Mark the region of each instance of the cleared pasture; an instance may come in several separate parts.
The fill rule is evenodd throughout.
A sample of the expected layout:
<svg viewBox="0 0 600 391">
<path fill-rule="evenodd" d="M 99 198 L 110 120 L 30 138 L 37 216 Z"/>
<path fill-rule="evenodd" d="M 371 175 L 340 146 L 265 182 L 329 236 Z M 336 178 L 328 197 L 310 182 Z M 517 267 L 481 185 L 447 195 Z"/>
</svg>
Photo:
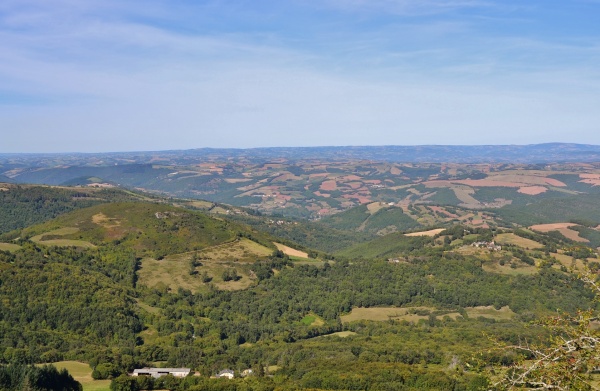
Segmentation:
<svg viewBox="0 0 600 391">
<path fill-rule="evenodd" d="M 530 229 L 537 231 L 546 233 L 552 231 L 557 231 L 567 238 L 579 242 L 588 242 L 590 241 L 580 236 L 578 231 L 572 230 L 571 231 L 570 227 L 577 226 L 577 224 L 571 223 L 554 223 L 550 224 L 540 224 L 531 226 Z"/>
<path fill-rule="evenodd" d="M 61 361 L 53 363 L 56 368 L 60 370 L 64 368 L 72 375 L 74 379 L 81 383 L 83 387 L 83 391 L 109 391 L 111 380 L 94 380 L 92 377 L 92 370 L 87 363 L 85 363 L 74 361 Z"/>
<path fill-rule="evenodd" d="M 199 261 L 202 265 L 194 268 L 194 273 L 190 273 L 190 262 L 195 253 L 193 252 L 171 255 L 159 260 L 148 258 L 143 259 L 138 274 L 140 284 L 150 287 L 175 289 L 182 288 L 196 292 L 208 289 L 209 283 L 223 290 L 241 290 L 250 287 L 254 280 L 251 275 L 248 265 L 257 259 L 271 255 L 273 250 L 243 237 L 237 241 L 213 247 L 197 252 Z M 223 281 L 223 272 L 234 270 L 243 278 L 237 280 Z M 203 276 L 204 272 L 210 278 L 210 282 L 203 282 Z"/>
<path fill-rule="evenodd" d="M 324 338 L 333 337 L 346 338 L 352 336 L 357 335 L 357 333 L 352 331 L 340 331 L 342 332 L 337 332 L 325 335 L 323 335 L 315 337 L 313 338 Z"/>
<path fill-rule="evenodd" d="M 496 309 L 492 306 L 479 306 L 475 307 L 466 307 L 465 310 L 469 318 L 483 317 L 498 320 L 510 320 L 516 315 L 507 305 L 499 309 Z"/>
<path fill-rule="evenodd" d="M 526 249 L 535 249 L 542 248 L 543 245 L 535 241 L 515 235 L 514 233 L 505 233 L 499 234 L 495 237 L 495 242 L 499 244 L 509 244 L 517 246 Z"/>
<path fill-rule="evenodd" d="M 427 236 L 432 237 L 440 233 L 446 229 L 444 228 L 440 228 L 438 229 L 434 229 L 426 231 L 424 231 L 409 233 L 405 234 L 405 236 L 413 237 L 418 236 Z"/>
<path fill-rule="evenodd" d="M 436 311 L 436 308 L 428 307 L 408 307 L 404 308 L 390 307 L 372 307 L 368 308 L 358 307 L 352 309 L 351 313 L 340 317 L 343 323 L 347 323 L 360 320 L 383 321 L 393 320 L 398 321 L 404 321 L 416 323 L 420 320 L 424 320 L 429 318 L 429 313 Z M 454 320 L 461 315 L 457 312 L 450 312 L 452 313 L 439 314 L 435 315 L 437 320 L 447 316 Z"/>
<path fill-rule="evenodd" d="M 325 324 L 324 320 L 316 314 L 310 313 L 300 320 L 301 323 L 307 326 L 321 326 Z"/>
<path fill-rule="evenodd" d="M 242 238 L 232 243 L 226 243 L 222 245 L 211 247 L 198 252 L 199 256 L 203 259 L 218 261 L 253 262 L 259 257 L 265 257 L 270 256 L 273 252 L 273 250 L 260 244 L 246 238 Z"/>
<path fill-rule="evenodd" d="M 586 265 L 584 263 L 581 259 L 576 259 L 576 260 L 571 256 L 570 256 L 564 254 L 559 253 L 555 254 L 551 255 L 556 259 L 564 266 L 568 269 L 572 268 L 578 271 L 583 271 L 586 269 Z"/>
<path fill-rule="evenodd" d="M 89 242 L 81 240 L 63 239 L 53 239 L 51 240 L 37 241 L 38 245 L 39 244 L 51 246 L 69 247 L 93 248 L 97 246 Z"/>
<path fill-rule="evenodd" d="M 66 239 L 60 238 L 61 236 L 72 235 L 78 232 L 80 228 L 74 227 L 63 227 L 55 230 L 31 237 L 31 241 L 39 244 L 51 246 L 70 246 L 86 248 L 92 248 L 97 246 L 87 241 L 72 239 Z"/>
<path fill-rule="evenodd" d="M 20 247 L 22 246 L 12 243 L 0 243 L 0 251 L 5 251 L 12 252 L 17 251 L 22 248 Z"/>
<path fill-rule="evenodd" d="M 532 275 L 537 273 L 538 269 L 534 266 L 527 265 L 521 264 L 515 268 L 511 267 L 510 263 L 506 263 L 505 265 L 500 265 L 499 263 L 491 262 L 486 262 L 482 264 L 482 269 L 487 272 L 493 273 L 513 276 L 520 275 Z"/>
<path fill-rule="evenodd" d="M 291 257 L 297 257 L 307 259 L 309 258 L 308 253 L 298 250 L 292 248 L 288 246 L 284 245 L 280 243 L 274 242 L 274 244 L 277 248 L 285 254 Z"/>
<path fill-rule="evenodd" d="M 180 288 L 187 289 L 193 292 L 203 291 L 208 289 L 209 284 L 213 284 L 218 288 L 224 290 L 240 290 L 245 289 L 252 285 L 253 281 L 248 270 L 244 266 L 243 264 L 231 262 L 222 262 L 204 259 L 202 261 L 202 266 L 195 267 L 195 274 L 190 274 L 189 262 L 191 254 L 179 254 L 177 255 L 169 256 L 161 260 L 157 260 L 150 258 L 143 259 L 138 274 L 140 284 L 153 288 L 167 288 L 173 290 Z M 224 281 L 222 276 L 225 271 L 235 269 L 237 273 L 242 278 L 237 281 Z M 203 273 L 206 273 L 211 280 L 208 282 L 203 282 Z"/>
</svg>

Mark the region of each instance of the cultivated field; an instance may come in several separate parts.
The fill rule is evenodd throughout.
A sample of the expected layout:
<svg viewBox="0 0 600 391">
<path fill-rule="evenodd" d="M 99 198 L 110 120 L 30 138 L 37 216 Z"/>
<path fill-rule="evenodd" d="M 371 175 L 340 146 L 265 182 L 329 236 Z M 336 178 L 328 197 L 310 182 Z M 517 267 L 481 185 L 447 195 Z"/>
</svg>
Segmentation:
<svg viewBox="0 0 600 391">
<path fill-rule="evenodd" d="M 432 237 L 440 233 L 445 230 L 444 228 L 441 228 L 437 229 L 432 229 L 432 230 L 416 232 L 405 234 L 405 236 L 411 236 L 409 237 L 420 236 L 428 236 Z"/>
<path fill-rule="evenodd" d="M 561 233 L 565 237 L 574 241 L 583 242 L 589 242 L 589 240 L 581 237 L 577 231 L 568 228 L 578 225 L 573 223 L 554 223 L 552 224 L 542 224 L 531 226 L 530 229 L 537 231 L 546 233 L 552 231 L 557 231 Z"/>
<path fill-rule="evenodd" d="M 308 258 L 309 258 L 308 253 L 298 250 L 292 248 L 287 246 L 280 243 L 279 243 L 274 242 L 275 246 L 281 251 L 285 254 L 291 257 Z"/>
</svg>

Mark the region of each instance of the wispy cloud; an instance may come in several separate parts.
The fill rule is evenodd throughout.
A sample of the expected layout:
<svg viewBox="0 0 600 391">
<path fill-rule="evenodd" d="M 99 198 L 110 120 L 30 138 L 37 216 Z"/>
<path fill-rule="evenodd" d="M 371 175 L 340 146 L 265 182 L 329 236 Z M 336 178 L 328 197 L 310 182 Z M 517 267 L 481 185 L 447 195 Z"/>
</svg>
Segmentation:
<svg viewBox="0 0 600 391">
<path fill-rule="evenodd" d="M 4 0 L 0 7 L 0 128 L 13 130 L 0 147 L 4 151 L 165 149 L 207 146 L 315 145 L 334 144 L 512 143 L 551 141 L 600 142 L 595 126 L 600 120 L 595 103 L 600 97 L 600 51 L 594 31 L 555 39 L 531 29 L 534 12 L 518 18 L 513 3 L 502 9 L 491 1 L 392 1 L 329 1 L 325 12 L 322 4 L 306 0 L 271 6 L 257 1 L 258 11 L 213 0 L 196 4 L 155 0 L 141 3 L 132 1 Z M 507 32 L 505 26 L 517 26 Z"/>
</svg>

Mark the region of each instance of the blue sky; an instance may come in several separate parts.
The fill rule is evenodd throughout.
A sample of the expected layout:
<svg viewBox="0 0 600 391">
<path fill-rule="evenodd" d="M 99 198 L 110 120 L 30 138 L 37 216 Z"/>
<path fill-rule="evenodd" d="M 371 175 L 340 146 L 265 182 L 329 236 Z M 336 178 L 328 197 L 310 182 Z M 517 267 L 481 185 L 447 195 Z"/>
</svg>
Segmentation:
<svg viewBox="0 0 600 391">
<path fill-rule="evenodd" d="M 292 0 L 285 1 L 81 0 L 3 0 L 0 4 L 0 152 L 85 152 L 233 147 L 346 145 L 491 144 L 525 144 L 555 141 L 600 144 L 600 0 L 495 1 L 491 0 Z"/>
</svg>

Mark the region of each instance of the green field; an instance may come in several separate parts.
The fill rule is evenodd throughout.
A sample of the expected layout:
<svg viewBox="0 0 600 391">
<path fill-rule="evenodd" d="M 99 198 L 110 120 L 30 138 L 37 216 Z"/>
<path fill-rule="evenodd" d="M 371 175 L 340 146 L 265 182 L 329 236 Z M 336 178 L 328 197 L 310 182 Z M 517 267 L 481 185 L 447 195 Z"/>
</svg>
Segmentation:
<svg viewBox="0 0 600 391">
<path fill-rule="evenodd" d="M 53 363 L 56 368 L 60 370 L 64 368 L 73 376 L 73 378 L 81 383 L 83 387 L 83 391 L 109 391 L 111 380 L 94 380 L 91 375 L 92 371 L 88 364 L 75 361 L 62 361 Z"/>
<path fill-rule="evenodd" d="M 311 313 L 303 317 L 300 321 L 301 323 L 307 326 L 321 326 L 325 324 L 324 320 L 320 317 L 312 313 Z"/>
<path fill-rule="evenodd" d="M 393 320 L 410 322 L 415 323 L 422 319 L 428 319 L 429 315 L 427 314 L 437 310 L 435 308 L 425 307 L 409 307 L 405 308 L 387 307 L 380 307 L 362 308 L 360 307 L 352 309 L 351 313 L 346 315 L 342 315 L 341 319 L 343 323 L 347 323 L 360 320 L 383 321 Z M 454 312 L 441 315 L 437 315 L 440 317 L 447 316 L 455 318 L 461 314 Z"/>
<path fill-rule="evenodd" d="M 79 230 L 79 228 L 73 227 L 64 227 L 47 232 L 31 237 L 30 241 L 40 244 L 52 246 L 70 246 L 86 248 L 92 248 L 97 246 L 87 241 L 72 239 L 62 239 L 58 237 L 76 234 Z"/>
<path fill-rule="evenodd" d="M 498 320 L 509 320 L 513 318 L 516 314 L 507 306 L 497 309 L 491 306 L 480 306 L 476 307 L 470 307 L 464 308 L 469 318 L 474 318 L 481 317 Z"/>
<path fill-rule="evenodd" d="M 249 288 L 254 281 L 249 272 L 249 265 L 254 261 L 272 254 L 272 250 L 268 248 L 244 238 L 236 242 L 207 249 L 198 253 L 202 266 L 195 267 L 194 274 L 190 274 L 190 260 L 194 253 L 185 253 L 168 256 L 161 260 L 146 258 L 142 260 L 141 267 L 138 272 L 140 284 L 150 287 L 160 288 L 165 287 L 175 290 L 179 288 L 187 289 L 193 292 L 204 291 L 210 286 L 201 279 L 204 272 L 212 279 L 210 283 L 223 290 L 237 290 Z M 242 278 L 237 281 L 224 281 L 222 277 L 224 271 L 234 269 Z"/>
<path fill-rule="evenodd" d="M 21 246 L 11 243 L 0 243 L 0 251 L 7 251 L 12 252 L 21 249 Z"/>
</svg>

